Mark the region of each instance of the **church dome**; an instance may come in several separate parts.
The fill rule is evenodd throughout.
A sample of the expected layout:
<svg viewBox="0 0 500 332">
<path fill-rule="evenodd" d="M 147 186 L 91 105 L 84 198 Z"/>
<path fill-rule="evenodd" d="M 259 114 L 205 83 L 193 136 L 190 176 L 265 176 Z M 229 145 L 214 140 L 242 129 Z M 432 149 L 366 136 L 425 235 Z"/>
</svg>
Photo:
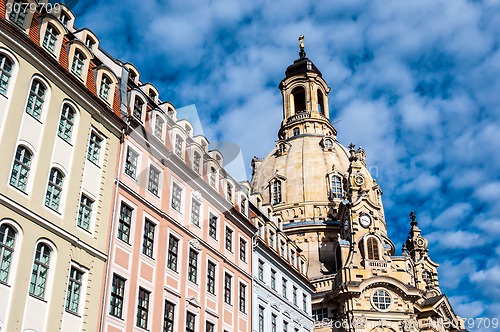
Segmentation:
<svg viewBox="0 0 500 332">
<path fill-rule="evenodd" d="M 316 73 L 321 77 L 322 77 L 322 73 L 320 71 L 314 64 L 311 60 L 305 57 L 298 59 L 294 61 L 295 62 L 286 68 L 285 74 L 286 78 L 288 78 L 295 75 L 307 72 L 312 72 Z"/>
</svg>

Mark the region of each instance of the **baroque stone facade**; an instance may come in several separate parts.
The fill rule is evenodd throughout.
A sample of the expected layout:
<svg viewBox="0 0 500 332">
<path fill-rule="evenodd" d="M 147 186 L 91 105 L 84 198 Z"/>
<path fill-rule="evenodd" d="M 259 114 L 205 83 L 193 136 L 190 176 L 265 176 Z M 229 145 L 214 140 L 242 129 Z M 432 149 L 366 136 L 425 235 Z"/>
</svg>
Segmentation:
<svg viewBox="0 0 500 332">
<path fill-rule="evenodd" d="M 329 121 L 328 94 L 330 90 L 317 67 L 308 59 L 301 42 L 300 57 L 286 69 L 285 77 L 280 84 L 283 100 L 283 120 L 279 130 L 276 147 L 262 160 L 254 158 L 251 185 L 255 194 L 263 196 L 263 205 L 277 220 L 283 231 L 297 243 L 308 261 L 307 272 L 316 289 L 312 302 L 316 331 L 455 331 L 463 329 L 463 322 L 454 313 L 447 298 L 440 290 L 438 281 L 437 264 L 430 259 L 427 248 L 427 241 L 422 235 L 415 215 L 411 213 L 411 230 L 401 256 L 396 254 L 395 245 L 388 236 L 380 187 L 370 173 L 366 163 L 366 154 L 362 147 L 357 148 L 352 144 L 346 148 L 336 140 L 337 131 Z"/>
</svg>

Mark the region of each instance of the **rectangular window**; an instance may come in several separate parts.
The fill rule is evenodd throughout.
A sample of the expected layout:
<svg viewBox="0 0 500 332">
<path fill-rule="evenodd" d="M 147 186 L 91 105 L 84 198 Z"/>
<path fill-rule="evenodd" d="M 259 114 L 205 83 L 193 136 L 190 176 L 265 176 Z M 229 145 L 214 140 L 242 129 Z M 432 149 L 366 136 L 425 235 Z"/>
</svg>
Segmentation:
<svg viewBox="0 0 500 332">
<path fill-rule="evenodd" d="M 328 319 L 328 308 L 319 308 L 321 309 L 316 309 L 312 310 L 312 315 L 315 320 L 315 321 L 320 322 L 324 320 L 324 319 Z"/>
<path fill-rule="evenodd" d="M 212 294 L 215 294 L 215 280 L 216 268 L 216 264 L 210 261 L 208 261 L 207 276 L 207 291 Z"/>
<path fill-rule="evenodd" d="M 200 210 L 201 204 L 194 198 L 192 198 L 191 213 L 191 223 L 199 227 L 200 225 Z"/>
<path fill-rule="evenodd" d="M 110 307 L 109 314 L 113 316 L 118 318 L 122 318 L 122 313 L 124 296 L 125 284 L 125 279 L 121 278 L 115 274 L 113 276 L 111 293 L 110 298 Z"/>
<path fill-rule="evenodd" d="M 172 188 L 172 194 L 171 207 L 176 210 L 176 211 L 181 212 L 182 191 L 182 188 L 178 185 L 175 183 L 173 183 Z"/>
<path fill-rule="evenodd" d="M 259 319 L 258 317 L 259 325 L 259 332 L 264 332 L 264 328 L 265 324 L 264 321 L 265 317 L 264 312 L 265 309 L 261 306 L 259 306 L 259 313 L 258 311 Z"/>
<path fill-rule="evenodd" d="M 71 267 L 68 284 L 65 309 L 73 313 L 78 314 L 79 310 L 80 295 L 82 286 L 82 282 L 83 272 L 73 267 Z"/>
<path fill-rule="evenodd" d="M 147 291 L 140 287 L 139 289 L 138 300 L 137 309 L 136 326 L 141 327 L 139 328 L 147 329 L 148 324 L 148 320 L 149 300 L 150 292 Z"/>
<path fill-rule="evenodd" d="M 176 272 L 177 272 L 178 251 L 178 244 L 179 240 L 173 236 L 171 235 L 170 234 L 169 241 L 168 249 L 167 266 L 168 268 Z"/>
<path fill-rule="evenodd" d="M 291 251 L 290 258 L 290 262 L 293 268 L 294 267 L 295 269 L 295 253 L 292 249 Z"/>
<path fill-rule="evenodd" d="M 161 117 L 157 115 L 156 118 L 155 126 L 155 130 L 154 132 L 156 137 L 161 140 L 162 138 L 164 121 Z"/>
<path fill-rule="evenodd" d="M 153 258 L 154 244 L 155 224 L 149 220 L 147 219 L 146 218 L 144 226 L 143 243 L 143 248 L 142 252 L 147 256 Z"/>
<path fill-rule="evenodd" d="M 97 165 L 99 163 L 100 153 L 102 143 L 102 139 L 100 137 L 99 138 L 95 132 L 92 132 L 90 136 L 89 144 L 88 149 L 87 159 Z"/>
<path fill-rule="evenodd" d="M 269 231 L 269 246 L 273 249 L 275 249 L 275 233 L 271 231 Z"/>
<path fill-rule="evenodd" d="M 274 290 L 276 290 L 276 271 L 272 269 L 271 270 L 271 288 Z"/>
<path fill-rule="evenodd" d="M 197 252 L 190 248 L 189 253 L 188 272 L 188 280 L 194 283 L 197 283 L 197 262 L 198 256 Z"/>
<path fill-rule="evenodd" d="M 208 233 L 209 231 L 209 236 L 213 238 L 213 239 L 217 239 L 217 229 L 218 217 L 210 213 L 209 218 L 209 228 Z"/>
<path fill-rule="evenodd" d="M 182 151 L 183 141 L 184 141 L 178 134 L 176 137 L 174 151 L 176 155 L 180 158 L 182 158 Z"/>
<path fill-rule="evenodd" d="M 233 197 L 232 193 L 233 189 L 231 184 L 229 183 L 227 183 L 227 200 L 231 202 L 232 202 L 232 197 Z"/>
<path fill-rule="evenodd" d="M 245 313 L 246 311 L 246 285 L 240 283 L 239 288 L 239 308 L 240 312 Z"/>
<path fill-rule="evenodd" d="M 296 305 L 297 305 L 297 287 L 293 286 L 293 294 L 292 292 L 293 304 Z"/>
<path fill-rule="evenodd" d="M 271 332 L 276 332 L 277 330 L 277 316 L 274 314 L 272 314 L 271 325 Z"/>
<path fill-rule="evenodd" d="M 175 305 L 169 301 L 165 300 L 164 321 L 163 328 L 163 332 L 174 332 L 174 315 Z"/>
<path fill-rule="evenodd" d="M 282 278 L 282 296 L 286 298 L 287 298 L 287 280 L 284 278 Z"/>
<path fill-rule="evenodd" d="M 286 259 L 286 248 L 285 243 L 284 241 L 280 241 L 280 253 L 282 257 Z"/>
<path fill-rule="evenodd" d="M 303 299 L 302 297 L 303 303 L 303 311 L 307 313 L 307 295 L 305 294 L 303 294 Z"/>
<path fill-rule="evenodd" d="M 92 212 L 94 201 L 89 198 L 83 194 L 82 193 L 80 201 L 78 217 L 77 221 L 77 225 L 82 228 L 88 231 L 90 228 Z"/>
<path fill-rule="evenodd" d="M 85 57 L 83 54 L 78 51 L 75 51 L 73 60 L 72 65 L 72 67 L 71 71 L 76 75 L 81 78 L 83 70 L 84 65 Z"/>
<path fill-rule="evenodd" d="M 159 187 L 160 175 L 160 171 L 154 167 L 150 165 L 149 172 L 148 190 L 153 194 L 157 196 L 159 196 Z"/>
<path fill-rule="evenodd" d="M 48 25 L 45 34 L 44 39 L 42 44 L 44 48 L 46 48 L 49 52 L 54 53 L 55 46 L 57 41 L 57 37 L 58 33 L 57 32 L 52 26 Z"/>
<path fill-rule="evenodd" d="M 239 246 L 240 252 L 240 260 L 244 262 L 246 262 L 246 248 L 247 242 L 242 238 L 240 238 L 240 248 Z"/>
<path fill-rule="evenodd" d="M 24 27 L 24 23 L 29 7 L 27 2 L 24 2 L 20 0 L 14 0 L 12 3 L 11 11 L 10 12 L 9 19 L 20 27 L 22 28 Z"/>
<path fill-rule="evenodd" d="M 196 318 L 195 314 L 192 313 L 188 311 L 186 317 L 186 332 L 195 332 L 195 322 Z"/>
<path fill-rule="evenodd" d="M 228 304 L 231 304 L 231 300 L 232 294 L 231 296 L 232 286 L 232 276 L 227 273 L 225 273 L 224 284 L 224 302 Z"/>
<path fill-rule="evenodd" d="M 133 209 L 128 206 L 122 202 L 121 204 L 119 217 L 118 230 L 118 239 L 119 239 L 129 244 L 130 234 L 131 222 Z"/>
<path fill-rule="evenodd" d="M 125 173 L 134 179 L 136 179 L 137 170 L 138 154 L 134 150 L 129 147 L 127 149 L 127 154 L 125 162 Z"/>
<path fill-rule="evenodd" d="M 212 323 L 207 321 L 206 324 L 206 330 L 204 331 L 209 332 L 215 332 L 215 324 Z"/>
<path fill-rule="evenodd" d="M 283 324 L 283 332 L 288 332 L 288 322 L 284 321 Z"/>
<path fill-rule="evenodd" d="M 233 230 L 227 227 L 226 226 L 225 233 L 225 247 L 228 251 L 232 252 L 232 246 Z"/>
<path fill-rule="evenodd" d="M 259 259 L 258 262 L 258 277 L 260 281 L 263 281 L 264 275 L 264 263 L 263 261 Z"/>
</svg>

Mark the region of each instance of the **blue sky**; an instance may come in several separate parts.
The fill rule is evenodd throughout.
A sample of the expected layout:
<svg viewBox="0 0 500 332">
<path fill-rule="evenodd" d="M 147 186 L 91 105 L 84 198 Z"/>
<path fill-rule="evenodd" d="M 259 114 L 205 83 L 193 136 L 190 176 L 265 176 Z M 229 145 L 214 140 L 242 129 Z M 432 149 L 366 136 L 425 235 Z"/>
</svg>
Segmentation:
<svg viewBox="0 0 500 332">
<path fill-rule="evenodd" d="M 339 133 L 338 138 L 345 146 L 351 142 L 363 146 L 367 153 L 367 159 L 384 191 L 383 199 L 391 237 L 399 248 L 409 229 L 409 212 L 415 210 L 424 233 L 430 241 L 430 257 L 440 264 L 440 282 L 458 314 L 467 317 L 500 318 L 500 246 L 498 242 L 500 231 L 500 111 L 500 5 L 499 1 L 427 0 L 395 1 L 343 0 L 331 1 L 277 0 L 271 1 L 187 0 L 181 1 L 81 0 L 74 9 L 79 27 L 87 27 L 97 34 L 103 48 L 118 59 L 134 63 L 140 69 L 142 80 L 153 82 L 161 92 L 160 99 L 172 101 L 177 107 L 195 104 L 201 117 L 205 133 L 211 141 L 227 141 L 240 145 L 247 167 L 254 154 L 262 158 L 273 148 L 282 116 L 281 95 L 277 87 L 287 66 L 297 58 L 299 34 L 304 34 L 307 54 L 320 70 L 331 88 L 330 99 L 331 119 Z"/>
</svg>

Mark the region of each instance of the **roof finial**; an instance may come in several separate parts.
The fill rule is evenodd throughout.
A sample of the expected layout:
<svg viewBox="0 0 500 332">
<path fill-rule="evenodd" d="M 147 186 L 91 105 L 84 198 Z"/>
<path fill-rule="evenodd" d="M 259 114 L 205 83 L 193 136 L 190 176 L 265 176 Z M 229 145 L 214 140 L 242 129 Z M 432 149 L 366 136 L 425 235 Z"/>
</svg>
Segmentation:
<svg viewBox="0 0 500 332">
<path fill-rule="evenodd" d="M 416 215 L 414 211 L 413 210 L 410 214 L 411 221 L 410 225 L 413 226 L 417 226 L 418 222 L 416 220 Z"/>
<path fill-rule="evenodd" d="M 300 51 L 299 54 L 300 58 L 304 58 L 306 57 L 306 53 L 304 49 L 304 45 L 303 41 L 305 37 L 303 36 L 305 35 L 300 35 L 298 39 L 300 43 L 299 44 Z"/>
</svg>

